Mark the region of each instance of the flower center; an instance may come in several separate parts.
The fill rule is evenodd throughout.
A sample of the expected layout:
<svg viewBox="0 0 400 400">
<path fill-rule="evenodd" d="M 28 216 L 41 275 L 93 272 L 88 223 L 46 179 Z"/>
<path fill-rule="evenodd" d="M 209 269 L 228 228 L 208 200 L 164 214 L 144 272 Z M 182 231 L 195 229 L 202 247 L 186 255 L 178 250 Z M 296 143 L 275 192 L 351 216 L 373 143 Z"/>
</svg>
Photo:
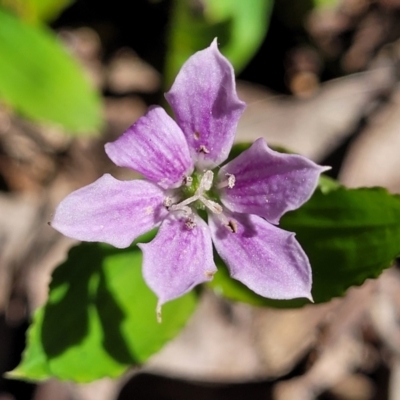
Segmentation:
<svg viewBox="0 0 400 400">
<path fill-rule="evenodd" d="M 189 229 L 193 229 L 196 225 L 195 221 L 193 208 L 197 210 L 203 210 L 207 209 L 213 213 L 218 215 L 233 232 L 237 230 L 234 224 L 227 220 L 225 221 L 226 217 L 222 214 L 223 208 L 219 202 L 219 198 L 213 189 L 218 189 L 226 187 L 231 188 L 235 185 L 235 176 L 227 173 L 227 179 L 213 186 L 214 176 L 214 171 L 208 170 L 201 174 L 194 172 L 192 176 L 183 178 L 183 183 L 181 187 L 171 192 L 164 200 L 164 205 L 170 212 L 183 212 L 186 218 L 186 225 Z"/>
<path fill-rule="evenodd" d="M 211 170 L 207 170 L 202 176 L 194 172 L 193 176 L 184 178 L 183 186 L 176 191 L 175 195 L 166 197 L 163 204 L 168 208 L 169 211 L 183 211 L 189 216 L 192 212 L 191 206 L 197 209 L 203 209 L 207 208 L 214 213 L 220 214 L 222 211 L 222 206 L 215 201 L 209 198 L 211 194 L 210 190 L 213 184 L 214 174 Z"/>
</svg>

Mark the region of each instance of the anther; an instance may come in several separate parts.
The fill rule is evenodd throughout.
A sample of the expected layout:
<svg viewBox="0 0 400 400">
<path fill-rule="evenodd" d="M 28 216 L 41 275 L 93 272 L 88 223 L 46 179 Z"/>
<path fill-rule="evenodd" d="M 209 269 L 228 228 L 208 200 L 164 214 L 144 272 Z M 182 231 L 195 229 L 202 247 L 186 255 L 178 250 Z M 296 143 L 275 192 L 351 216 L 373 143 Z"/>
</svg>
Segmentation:
<svg viewBox="0 0 400 400">
<path fill-rule="evenodd" d="M 209 154 L 209 150 L 204 146 L 206 145 L 201 145 L 199 149 L 199 153 Z"/>
<path fill-rule="evenodd" d="M 187 218 L 185 222 L 186 227 L 191 230 L 195 228 L 197 224 L 196 223 L 193 218 Z"/>
<path fill-rule="evenodd" d="M 234 187 L 235 183 L 236 180 L 234 175 L 232 174 L 227 173 L 226 175 L 228 178 L 228 188 L 232 189 Z"/>
<path fill-rule="evenodd" d="M 221 188 L 227 187 L 230 189 L 232 189 L 235 185 L 236 179 L 234 175 L 228 173 L 224 175 L 227 176 L 227 179 L 219 183 L 217 186 L 218 189 L 223 189 Z"/>
<path fill-rule="evenodd" d="M 236 221 L 232 220 L 229 220 L 227 225 L 226 225 L 229 230 L 233 233 L 236 233 L 238 229 Z"/>
<path fill-rule="evenodd" d="M 167 209 L 172 206 L 173 202 L 172 198 L 170 197 L 165 197 L 165 200 L 164 198 L 163 204 Z"/>
<path fill-rule="evenodd" d="M 190 176 L 185 176 L 183 179 L 183 185 L 188 186 L 186 187 L 190 187 L 193 181 L 193 178 Z"/>
</svg>

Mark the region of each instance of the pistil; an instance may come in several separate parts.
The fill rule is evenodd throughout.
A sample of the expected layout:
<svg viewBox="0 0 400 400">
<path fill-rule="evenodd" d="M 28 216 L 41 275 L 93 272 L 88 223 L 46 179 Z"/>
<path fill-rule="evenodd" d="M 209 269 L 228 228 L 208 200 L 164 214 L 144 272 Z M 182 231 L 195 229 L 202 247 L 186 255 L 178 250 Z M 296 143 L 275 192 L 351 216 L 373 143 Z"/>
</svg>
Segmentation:
<svg viewBox="0 0 400 400">
<path fill-rule="evenodd" d="M 174 204 L 172 197 L 166 197 L 164 201 L 164 205 L 168 210 L 173 211 L 184 211 L 188 218 L 193 212 L 189 206 L 191 204 L 197 201 L 199 201 L 212 212 L 217 214 L 221 214 L 223 209 L 221 205 L 215 201 L 211 200 L 207 198 L 206 194 L 212 187 L 214 177 L 214 173 L 210 170 L 207 170 L 201 178 L 199 185 L 194 194 L 194 195 L 189 197 L 178 203 Z M 190 177 L 184 179 L 184 185 L 189 186 L 194 180 Z"/>
<path fill-rule="evenodd" d="M 164 199 L 164 205 L 170 212 L 179 211 L 183 212 L 186 218 L 185 224 L 188 229 L 194 229 L 196 226 L 193 209 L 190 205 L 196 202 L 201 202 L 197 206 L 197 208 L 201 208 L 201 204 L 213 213 L 218 215 L 218 217 L 221 221 L 231 232 L 236 233 L 237 231 L 237 225 L 236 221 L 228 219 L 223 213 L 223 207 L 217 202 L 208 198 L 206 193 L 213 187 L 214 174 L 211 170 L 207 170 L 201 177 L 200 181 L 197 188 L 193 188 L 195 191 L 193 195 L 179 202 L 177 202 L 179 198 L 176 196 L 169 196 Z M 215 186 L 221 188 L 225 187 L 232 188 L 235 183 L 235 176 L 232 174 L 226 174 L 227 179 Z M 183 181 L 183 188 L 190 189 L 194 181 L 193 177 L 185 177 Z M 190 190 L 192 194 L 194 192 Z"/>
</svg>

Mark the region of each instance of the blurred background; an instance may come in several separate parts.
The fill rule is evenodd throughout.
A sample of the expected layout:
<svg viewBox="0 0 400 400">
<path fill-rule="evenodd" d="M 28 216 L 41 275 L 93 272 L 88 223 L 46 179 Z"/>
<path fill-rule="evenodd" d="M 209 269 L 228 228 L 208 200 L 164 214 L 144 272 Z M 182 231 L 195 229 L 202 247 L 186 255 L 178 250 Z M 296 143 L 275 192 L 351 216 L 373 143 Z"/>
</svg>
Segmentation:
<svg viewBox="0 0 400 400">
<path fill-rule="evenodd" d="M 383 185 L 392 192 L 400 192 L 400 0 L 275 0 L 177 0 L 98 1 L 94 0 L 0 0 L 0 372 L 16 367 L 24 347 L 25 333 L 33 311 L 45 302 L 51 273 L 74 242 L 51 229 L 47 224 L 57 203 L 67 194 L 109 172 L 123 180 L 133 173 L 114 167 L 104 154 L 103 144 L 115 139 L 153 104 L 165 105 L 162 94 L 168 89 L 181 65 L 194 51 L 207 47 L 216 36 L 221 50 L 236 67 L 238 95 L 248 105 L 238 127 L 236 140 L 249 142 L 263 136 L 270 145 L 281 146 L 309 157 L 321 164 L 333 166 L 330 175 L 350 187 Z M 187 327 L 143 368 L 134 370 L 118 380 L 105 379 L 86 385 L 52 380 L 36 384 L 1 378 L 0 400 L 142 400 L 263 399 L 286 400 L 400 400 L 400 275 L 395 265 L 378 279 L 348 291 L 344 298 L 295 310 L 257 308 L 237 303 L 230 303 L 206 292 Z"/>
</svg>

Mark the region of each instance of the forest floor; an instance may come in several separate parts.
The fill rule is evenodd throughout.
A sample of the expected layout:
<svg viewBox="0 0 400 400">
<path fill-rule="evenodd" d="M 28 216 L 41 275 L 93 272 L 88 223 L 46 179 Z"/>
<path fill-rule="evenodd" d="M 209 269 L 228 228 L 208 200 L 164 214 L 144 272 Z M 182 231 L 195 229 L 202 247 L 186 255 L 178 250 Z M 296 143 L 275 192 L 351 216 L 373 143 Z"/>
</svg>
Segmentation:
<svg viewBox="0 0 400 400">
<path fill-rule="evenodd" d="M 78 385 L 51 380 L 37 385 L 4 379 L 0 380 L 0 400 L 115 400 L 243 399 L 306 400 L 318 399 L 347 400 L 399 400 L 400 393 L 400 270 L 395 265 L 379 277 L 349 291 L 345 297 L 327 303 L 294 310 L 264 309 L 226 302 L 209 293 L 205 293 L 196 312 L 186 328 L 142 369 L 133 371 L 119 380 L 104 379 L 88 385 Z M 269 34 L 254 62 L 243 71 L 237 83 L 239 96 L 248 106 L 239 124 L 236 141 L 252 141 L 263 136 L 269 144 L 283 146 L 325 165 L 332 165 L 331 174 L 349 187 L 382 186 L 395 193 L 400 193 L 400 2 L 395 0 L 343 0 L 333 9 L 320 9 L 309 14 L 300 26 L 292 27 L 285 23 L 285 1 L 275 9 Z M 103 149 L 104 143 L 114 140 L 130 125 L 143 114 L 161 91 L 160 73 L 125 43 L 109 49 L 95 24 L 77 24 L 61 18 L 56 27 L 65 44 L 84 66 L 92 81 L 103 93 L 105 127 L 101 136 L 94 138 L 70 138 L 57 129 L 24 120 L 5 107 L 0 107 L 0 368 L 4 372 L 16 366 L 23 347 L 25 330 L 33 310 L 45 302 L 51 272 L 74 242 L 60 235 L 47 225 L 58 202 L 73 190 L 92 182 L 107 171 L 124 180 L 135 176 L 129 171 L 118 169 L 107 159 Z M 257 79 L 265 70 L 257 72 L 257 62 L 264 57 L 283 31 L 287 46 L 272 54 L 270 78 Z M 295 39 L 301 30 L 303 40 Z"/>
</svg>

